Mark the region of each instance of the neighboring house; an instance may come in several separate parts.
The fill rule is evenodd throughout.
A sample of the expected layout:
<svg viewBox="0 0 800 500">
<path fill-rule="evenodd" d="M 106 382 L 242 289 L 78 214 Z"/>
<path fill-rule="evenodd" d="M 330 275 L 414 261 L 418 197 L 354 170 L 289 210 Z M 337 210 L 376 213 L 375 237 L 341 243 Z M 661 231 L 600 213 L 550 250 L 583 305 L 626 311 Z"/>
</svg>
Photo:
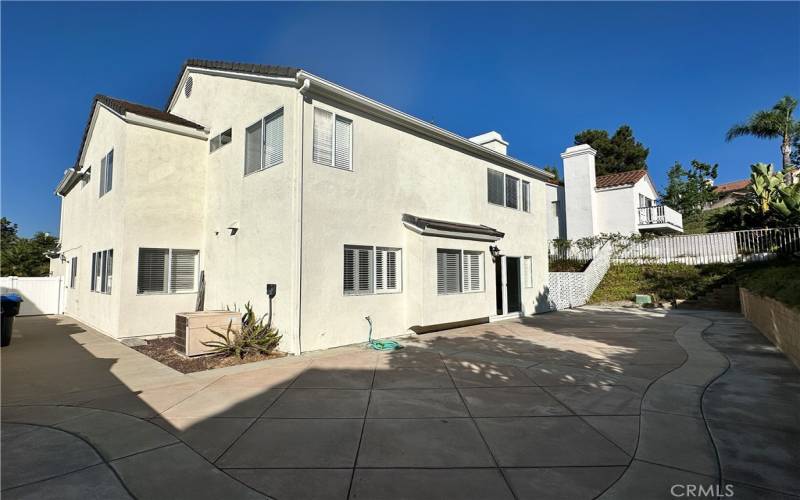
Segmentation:
<svg viewBox="0 0 800 500">
<path fill-rule="evenodd" d="M 669 233 L 683 233 L 682 214 L 658 202 L 658 193 L 646 170 L 640 170 L 595 176 L 595 151 L 588 144 L 569 147 L 561 156 L 563 160 L 564 182 L 546 182 L 548 209 L 548 239 L 565 239 L 574 240 L 603 233 L 637 234 L 644 232 Z"/>
<path fill-rule="evenodd" d="M 724 207 L 732 204 L 744 197 L 750 191 L 751 179 L 744 179 L 721 184 L 714 187 L 714 191 L 718 197 L 715 201 L 707 205 L 703 210 L 709 210 Z"/>
<path fill-rule="evenodd" d="M 468 140 L 299 69 L 285 67 L 189 60 L 180 72 L 164 111 L 101 96 L 94 99 L 75 166 L 67 170 L 56 191 L 61 197 L 61 257 L 53 261 L 53 273 L 69 276 L 65 309 L 68 314 L 115 338 L 174 332 L 175 313 L 195 310 L 200 272 L 204 271 L 205 309 L 223 309 L 251 301 L 259 314 L 267 311 L 266 283 L 277 284 L 273 322 L 283 334 L 281 349 L 295 353 L 367 341 L 367 316 L 372 317 L 377 338 L 508 315 L 530 314 L 538 308 L 548 281 L 544 181 L 552 176 L 506 154 L 507 143 L 495 132 Z"/>
</svg>

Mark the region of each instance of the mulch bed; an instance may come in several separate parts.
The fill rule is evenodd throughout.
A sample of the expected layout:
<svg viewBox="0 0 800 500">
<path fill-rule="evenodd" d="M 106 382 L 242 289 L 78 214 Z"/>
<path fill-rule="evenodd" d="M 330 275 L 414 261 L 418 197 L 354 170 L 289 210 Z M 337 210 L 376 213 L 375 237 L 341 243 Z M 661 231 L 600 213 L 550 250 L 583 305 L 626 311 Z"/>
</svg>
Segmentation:
<svg viewBox="0 0 800 500">
<path fill-rule="evenodd" d="M 171 336 L 147 341 L 147 345 L 131 347 L 134 349 L 182 373 L 190 373 L 212 369 L 249 363 L 287 356 L 282 352 L 272 352 L 268 354 L 248 355 L 241 359 L 234 356 L 225 357 L 212 355 L 189 357 L 183 356 L 174 350 L 174 340 Z"/>
</svg>

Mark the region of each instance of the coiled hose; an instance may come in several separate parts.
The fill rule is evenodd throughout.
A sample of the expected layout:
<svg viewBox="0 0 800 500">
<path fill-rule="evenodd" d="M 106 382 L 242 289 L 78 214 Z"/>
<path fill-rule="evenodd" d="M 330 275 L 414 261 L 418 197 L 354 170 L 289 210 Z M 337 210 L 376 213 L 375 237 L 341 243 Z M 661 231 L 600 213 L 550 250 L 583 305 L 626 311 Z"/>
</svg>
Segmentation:
<svg viewBox="0 0 800 500">
<path fill-rule="evenodd" d="M 365 318 L 368 322 L 369 326 L 368 347 L 380 351 L 389 351 L 399 349 L 403 347 L 398 343 L 391 340 L 373 340 L 372 335 L 373 325 L 370 316 L 366 316 Z"/>
</svg>

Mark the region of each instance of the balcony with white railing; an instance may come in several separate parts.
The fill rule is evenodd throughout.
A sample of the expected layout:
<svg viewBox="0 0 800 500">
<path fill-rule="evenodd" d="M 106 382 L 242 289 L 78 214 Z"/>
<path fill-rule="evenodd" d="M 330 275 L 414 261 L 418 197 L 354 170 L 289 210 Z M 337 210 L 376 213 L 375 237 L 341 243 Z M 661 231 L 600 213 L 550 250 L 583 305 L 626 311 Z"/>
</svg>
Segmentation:
<svg viewBox="0 0 800 500">
<path fill-rule="evenodd" d="M 663 205 L 652 205 L 638 208 L 638 229 L 641 231 L 647 231 L 661 233 L 683 233 L 682 215 L 678 212 L 667 206 Z"/>
</svg>

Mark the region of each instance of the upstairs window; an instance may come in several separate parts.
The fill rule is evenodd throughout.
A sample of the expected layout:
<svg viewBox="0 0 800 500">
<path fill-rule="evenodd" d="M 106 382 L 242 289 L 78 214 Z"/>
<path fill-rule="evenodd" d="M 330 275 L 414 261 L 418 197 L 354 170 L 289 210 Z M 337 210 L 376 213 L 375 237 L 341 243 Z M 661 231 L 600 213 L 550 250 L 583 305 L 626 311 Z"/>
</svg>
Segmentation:
<svg viewBox="0 0 800 500">
<path fill-rule="evenodd" d="M 522 181 L 522 210 L 526 212 L 530 212 L 530 183 L 526 181 Z"/>
<path fill-rule="evenodd" d="M 113 268 L 113 249 L 96 252 L 92 253 L 92 269 L 91 290 L 97 292 L 110 294 L 112 290 Z"/>
<path fill-rule="evenodd" d="M 505 184 L 506 192 L 505 201 L 506 207 L 517 209 L 518 207 L 518 201 L 519 179 L 508 175 L 505 175 Z"/>
<path fill-rule="evenodd" d="M 504 173 L 490 169 L 487 169 L 488 195 L 488 201 L 493 204 L 500 205 L 504 205 Z"/>
<path fill-rule="evenodd" d="M 352 170 L 352 120 L 343 117 L 320 108 L 314 108 L 314 120 L 312 156 L 313 162 L 324 165 L 347 170 Z"/>
<path fill-rule="evenodd" d="M 244 171 L 245 175 L 268 168 L 283 162 L 283 107 L 247 128 L 245 132 L 245 166 Z"/>
<path fill-rule="evenodd" d="M 232 142 L 232 129 L 229 129 L 216 136 L 209 141 L 210 146 L 210 153 L 212 153 L 223 146 Z"/>
<path fill-rule="evenodd" d="M 171 293 L 192 292 L 196 291 L 197 264 L 199 252 L 195 250 L 147 248 L 139 248 L 137 294 L 156 293 Z"/>
<path fill-rule="evenodd" d="M 112 189 L 113 181 L 113 168 L 114 150 L 112 149 L 101 161 L 99 196 L 102 197 Z"/>
</svg>

